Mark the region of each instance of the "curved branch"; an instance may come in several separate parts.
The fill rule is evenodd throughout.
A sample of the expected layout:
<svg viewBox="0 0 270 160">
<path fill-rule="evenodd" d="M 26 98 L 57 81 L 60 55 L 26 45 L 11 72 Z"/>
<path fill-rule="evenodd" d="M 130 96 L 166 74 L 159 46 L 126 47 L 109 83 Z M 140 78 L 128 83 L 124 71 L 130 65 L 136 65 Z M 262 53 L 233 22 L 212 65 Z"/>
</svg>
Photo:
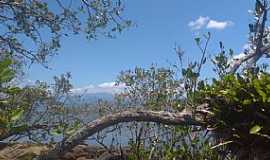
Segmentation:
<svg viewBox="0 0 270 160">
<path fill-rule="evenodd" d="M 162 111 L 156 112 L 158 111 L 135 110 L 127 110 L 129 111 L 124 111 L 117 113 L 108 115 L 96 120 L 91 122 L 87 125 L 79 130 L 72 136 L 65 141 L 57 144 L 55 148 L 47 153 L 46 155 L 43 155 L 39 158 L 45 160 L 52 159 L 58 156 L 63 154 L 71 149 L 82 141 L 93 135 L 98 132 L 108 127 L 115 125 L 119 123 L 136 121 L 139 122 L 153 122 L 160 123 L 168 125 L 193 125 L 200 126 L 204 125 L 204 123 L 192 118 L 191 113 L 187 112 L 174 113 Z"/>
</svg>

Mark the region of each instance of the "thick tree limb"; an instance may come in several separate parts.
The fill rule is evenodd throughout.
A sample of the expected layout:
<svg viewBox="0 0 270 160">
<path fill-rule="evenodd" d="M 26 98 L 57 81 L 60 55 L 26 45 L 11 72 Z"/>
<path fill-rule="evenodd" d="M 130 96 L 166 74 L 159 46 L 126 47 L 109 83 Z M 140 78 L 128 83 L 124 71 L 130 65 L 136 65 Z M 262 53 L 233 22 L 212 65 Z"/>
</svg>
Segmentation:
<svg viewBox="0 0 270 160">
<path fill-rule="evenodd" d="M 255 35 L 259 34 L 258 35 L 258 38 L 253 42 L 252 42 L 256 47 L 256 49 L 254 50 L 250 49 L 248 54 L 245 56 L 239 59 L 234 60 L 230 66 L 228 73 L 235 73 L 241 65 L 242 64 L 247 61 L 248 61 L 249 65 L 248 68 L 255 66 L 256 62 L 264 55 L 262 54 L 268 54 L 269 52 L 269 46 L 264 46 L 263 43 L 263 39 L 265 35 L 266 24 L 268 11 L 268 6 L 265 0 L 263 2 L 264 4 L 262 5 L 260 1 L 257 1 L 261 4 L 261 8 L 263 9 L 262 19 L 260 24 L 259 21 L 260 21 L 259 19 L 257 23 L 260 25 L 257 25 L 258 27 L 257 31 Z"/>
<path fill-rule="evenodd" d="M 160 123 L 168 125 L 192 125 L 201 126 L 205 124 L 193 118 L 192 119 L 191 113 L 187 112 L 174 113 L 162 111 L 157 112 L 157 111 L 135 110 L 128 110 L 130 111 L 125 111 L 113 114 L 108 115 L 96 120 L 91 122 L 86 126 L 77 131 L 76 133 L 65 141 L 61 143 L 58 143 L 54 149 L 45 155 L 41 156 L 40 159 L 46 160 L 50 159 L 54 159 L 58 155 L 62 155 L 63 153 L 68 151 L 78 144 L 82 141 L 93 135 L 98 132 L 108 127 L 115 125 L 119 123 L 136 121 L 139 122 L 153 122 Z"/>
</svg>

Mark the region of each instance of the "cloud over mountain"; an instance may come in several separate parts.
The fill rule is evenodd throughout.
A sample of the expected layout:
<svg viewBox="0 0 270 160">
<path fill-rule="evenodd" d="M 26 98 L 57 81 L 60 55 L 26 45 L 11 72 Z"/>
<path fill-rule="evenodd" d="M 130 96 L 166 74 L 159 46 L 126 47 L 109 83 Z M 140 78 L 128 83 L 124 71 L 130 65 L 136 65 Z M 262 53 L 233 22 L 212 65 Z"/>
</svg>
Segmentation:
<svg viewBox="0 0 270 160">
<path fill-rule="evenodd" d="M 106 83 L 97 84 L 99 85 L 94 85 L 90 84 L 90 85 L 78 88 L 75 88 L 71 90 L 72 93 L 77 94 L 92 93 L 90 94 L 95 93 L 108 93 L 113 94 L 118 93 L 124 90 L 125 86 L 124 84 L 115 85 L 117 84 L 114 82 L 104 82 Z"/>
</svg>

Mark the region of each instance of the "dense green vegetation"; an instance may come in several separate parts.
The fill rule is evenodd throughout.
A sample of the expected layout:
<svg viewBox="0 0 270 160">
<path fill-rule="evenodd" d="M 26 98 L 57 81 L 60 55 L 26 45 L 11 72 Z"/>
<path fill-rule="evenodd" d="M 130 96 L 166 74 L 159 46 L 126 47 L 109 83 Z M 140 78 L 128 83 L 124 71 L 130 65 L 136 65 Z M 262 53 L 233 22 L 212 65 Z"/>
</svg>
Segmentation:
<svg viewBox="0 0 270 160">
<path fill-rule="evenodd" d="M 265 159 L 269 158 L 269 154 L 267 150 L 269 146 L 269 123 L 270 81 L 270 77 L 269 73 L 264 72 L 257 70 L 252 72 L 248 72 L 242 75 L 226 75 L 220 80 L 214 80 L 212 85 L 207 85 L 201 90 L 202 98 L 203 99 L 207 100 L 210 105 L 209 114 L 207 118 L 207 124 L 216 139 L 223 143 L 226 149 L 241 159 L 249 159 L 257 156 L 261 159 Z"/>
</svg>

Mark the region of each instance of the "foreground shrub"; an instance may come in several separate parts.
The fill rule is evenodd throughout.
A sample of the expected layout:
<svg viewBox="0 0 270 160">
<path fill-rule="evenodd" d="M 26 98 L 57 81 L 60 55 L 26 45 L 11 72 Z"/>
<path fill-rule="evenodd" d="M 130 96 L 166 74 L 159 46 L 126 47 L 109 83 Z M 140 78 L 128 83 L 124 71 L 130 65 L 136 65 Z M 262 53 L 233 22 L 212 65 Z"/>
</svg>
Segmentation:
<svg viewBox="0 0 270 160">
<path fill-rule="evenodd" d="M 256 73 L 252 72 L 248 72 L 242 76 L 238 75 L 228 75 L 220 80 L 214 80 L 213 84 L 204 86 L 201 92 L 202 97 L 201 98 L 206 99 L 210 106 L 209 113 L 207 118 L 208 126 L 212 131 L 216 140 L 219 142 L 219 146 L 225 147 L 227 153 L 230 152 L 235 155 L 240 159 L 252 159 L 256 157 L 260 159 L 270 159 L 270 153 L 269 151 L 270 143 L 270 74 L 263 72 L 257 72 Z"/>
</svg>

